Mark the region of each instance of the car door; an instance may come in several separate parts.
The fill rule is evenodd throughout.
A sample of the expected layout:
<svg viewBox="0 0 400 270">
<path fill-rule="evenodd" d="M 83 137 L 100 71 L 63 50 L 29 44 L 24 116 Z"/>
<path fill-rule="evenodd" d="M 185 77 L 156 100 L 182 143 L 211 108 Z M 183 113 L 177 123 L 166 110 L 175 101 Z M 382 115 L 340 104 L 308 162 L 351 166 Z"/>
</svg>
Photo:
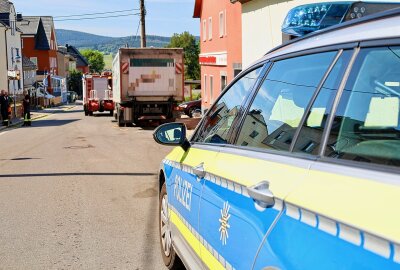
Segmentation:
<svg viewBox="0 0 400 270">
<path fill-rule="evenodd" d="M 185 151 L 180 147 L 173 150 L 166 158 L 163 162 L 163 170 L 165 174 L 166 182 L 166 186 L 168 197 L 168 206 L 169 218 L 171 226 L 171 230 L 172 242 L 184 261 L 190 262 L 191 266 L 203 267 L 200 256 L 200 246 L 198 241 L 194 240 L 194 236 L 198 229 L 198 216 L 201 196 L 204 180 L 195 174 L 195 170 L 202 170 L 210 166 L 214 161 L 217 153 L 213 151 L 191 148 Z"/>
<path fill-rule="evenodd" d="M 273 266 L 279 269 L 400 269 L 400 222 L 398 207 L 400 200 L 400 177 L 399 173 L 400 155 L 400 125 L 399 121 L 400 87 L 399 79 L 400 61 L 400 46 L 372 47 L 366 43 L 366 48 L 357 49 L 341 87 L 328 87 L 322 90 L 303 126 L 293 150 L 301 155 L 318 156 L 320 161 L 313 163 L 303 182 L 284 199 L 285 211 L 269 235 L 264 248 L 272 249 L 279 257 L 279 264 L 273 265 L 260 255 L 257 260 L 255 269 L 263 269 Z M 331 106 L 335 97 L 339 102 L 322 117 L 315 117 L 322 107 L 321 103 Z M 327 121 L 317 121 L 314 119 L 326 119 Z M 374 46 L 380 42 L 375 40 Z"/>
<path fill-rule="evenodd" d="M 199 224 L 202 247 L 201 254 L 210 269 L 252 269 L 256 255 L 261 251 L 264 258 L 273 265 L 279 265 L 279 257 L 271 250 L 260 248 L 267 233 L 282 214 L 284 198 L 301 183 L 314 159 L 301 159 L 290 156 L 289 150 L 293 137 L 309 103 L 332 63 L 338 58 L 336 50 L 318 54 L 301 56 L 275 61 L 271 69 L 255 94 L 240 122 L 238 133 L 232 134 L 235 138 L 233 145 L 226 145 L 220 149 L 214 164 L 206 175 L 201 199 Z M 211 137 L 227 130 L 216 129 L 205 137 Z"/>
</svg>

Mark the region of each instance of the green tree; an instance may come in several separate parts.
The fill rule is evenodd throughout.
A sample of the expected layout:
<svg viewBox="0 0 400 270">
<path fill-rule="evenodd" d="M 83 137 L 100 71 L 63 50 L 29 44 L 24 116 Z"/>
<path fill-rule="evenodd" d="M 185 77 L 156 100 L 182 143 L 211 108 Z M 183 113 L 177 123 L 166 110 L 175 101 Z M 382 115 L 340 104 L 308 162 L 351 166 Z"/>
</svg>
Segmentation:
<svg viewBox="0 0 400 270">
<path fill-rule="evenodd" d="M 68 91 L 75 91 L 80 96 L 84 95 L 83 94 L 82 76 L 83 76 L 82 72 L 76 70 L 72 70 L 71 72 L 70 70 L 70 74 L 68 78 Z"/>
<path fill-rule="evenodd" d="M 100 51 L 90 49 L 86 49 L 79 52 L 88 60 L 89 64 L 90 72 L 93 73 L 101 73 L 104 69 L 105 65 L 104 56 Z"/>
<path fill-rule="evenodd" d="M 195 37 L 188 32 L 186 31 L 181 34 L 174 34 L 171 39 L 169 45 L 168 43 L 167 48 L 184 48 L 185 72 L 185 78 L 188 79 L 199 80 L 200 78 L 199 52 L 200 54 L 199 44 Z"/>
</svg>

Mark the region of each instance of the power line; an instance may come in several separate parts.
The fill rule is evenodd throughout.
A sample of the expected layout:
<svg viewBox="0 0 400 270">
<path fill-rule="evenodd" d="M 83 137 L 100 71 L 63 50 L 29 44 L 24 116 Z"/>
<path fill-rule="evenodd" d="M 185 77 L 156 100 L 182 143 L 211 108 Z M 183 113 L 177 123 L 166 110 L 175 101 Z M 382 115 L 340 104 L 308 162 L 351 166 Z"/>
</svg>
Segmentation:
<svg viewBox="0 0 400 270">
<path fill-rule="evenodd" d="M 105 12 L 94 13 L 80 14 L 71 15 L 57 16 L 52 17 L 55 18 L 62 18 L 75 17 L 79 17 L 93 15 L 111 14 L 116 13 L 126 12 L 131 11 L 136 11 L 140 9 L 128 9 L 126 10 L 120 10 Z"/>
<path fill-rule="evenodd" d="M 139 27 L 140 29 L 141 20 L 139 20 L 139 21 L 136 33 L 135 38 L 134 36 L 133 46 L 135 46 L 135 43 L 138 35 Z"/>
<path fill-rule="evenodd" d="M 83 18 L 67 19 L 53 20 L 56 21 L 69 21 L 86 20 L 100 19 L 109 18 L 122 17 L 131 16 L 136 16 L 141 14 L 139 13 L 135 13 L 131 14 L 123 14 L 111 16 L 105 16 L 93 17 Z"/>
</svg>

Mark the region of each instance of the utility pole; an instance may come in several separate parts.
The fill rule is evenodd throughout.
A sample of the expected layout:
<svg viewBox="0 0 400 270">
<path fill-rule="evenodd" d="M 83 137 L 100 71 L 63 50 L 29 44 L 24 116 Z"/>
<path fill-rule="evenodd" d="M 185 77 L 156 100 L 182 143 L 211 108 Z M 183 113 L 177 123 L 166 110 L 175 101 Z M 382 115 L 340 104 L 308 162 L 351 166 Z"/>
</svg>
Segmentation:
<svg viewBox="0 0 400 270">
<path fill-rule="evenodd" d="M 146 11 L 145 9 L 144 0 L 140 0 L 140 7 L 141 25 L 141 47 L 144 48 L 146 47 L 146 39 L 145 22 Z"/>
</svg>

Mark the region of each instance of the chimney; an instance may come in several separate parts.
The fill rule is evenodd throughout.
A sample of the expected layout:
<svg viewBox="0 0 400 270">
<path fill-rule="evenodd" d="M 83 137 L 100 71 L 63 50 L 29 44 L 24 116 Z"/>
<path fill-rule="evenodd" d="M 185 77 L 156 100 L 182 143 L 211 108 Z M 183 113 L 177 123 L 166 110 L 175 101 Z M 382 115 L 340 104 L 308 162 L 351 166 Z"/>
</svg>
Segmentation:
<svg viewBox="0 0 400 270">
<path fill-rule="evenodd" d="M 17 14 L 17 20 L 18 22 L 23 21 L 23 17 L 22 14 L 18 13 Z"/>
</svg>

